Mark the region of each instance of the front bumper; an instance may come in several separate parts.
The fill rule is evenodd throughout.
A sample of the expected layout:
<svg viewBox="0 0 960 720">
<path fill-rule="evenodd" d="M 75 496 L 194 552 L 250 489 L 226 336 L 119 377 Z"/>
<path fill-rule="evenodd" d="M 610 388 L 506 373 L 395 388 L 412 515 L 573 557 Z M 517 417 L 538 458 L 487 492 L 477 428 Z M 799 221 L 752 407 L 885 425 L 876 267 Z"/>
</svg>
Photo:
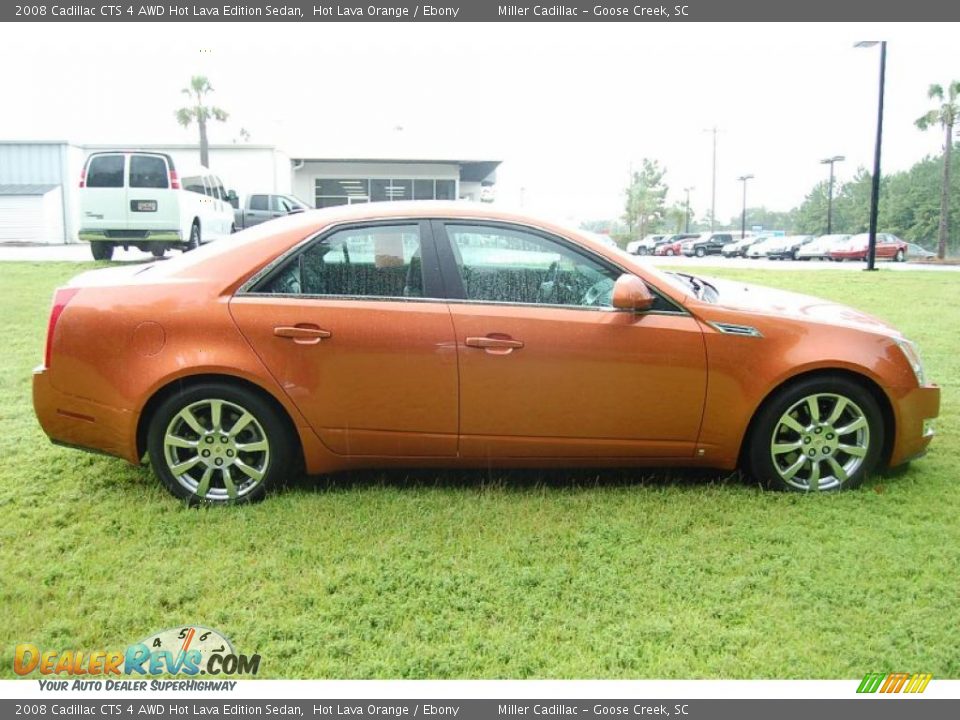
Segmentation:
<svg viewBox="0 0 960 720">
<path fill-rule="evenodd" d="M 941 389 L 933 384 L 916 388 L 897 391 L 893 398 L 896 417 L 896 431 L 889 464 L 892 468 L 924 454 L 934 435 L 931 421 L 939 415 Z"/>
<path fill-rule="evenodd" d="M 136 438 L 137 416 L 131 411 L 109 407 L 89 400 L 64 393 L 53 387 L 46 369 L 41 365 L 33 370 L 33 400 L 35 413 L 43 430 L 54 443 L 100 452 L 122 458 L 134 464 L 139 462 Z"/>
</svg>

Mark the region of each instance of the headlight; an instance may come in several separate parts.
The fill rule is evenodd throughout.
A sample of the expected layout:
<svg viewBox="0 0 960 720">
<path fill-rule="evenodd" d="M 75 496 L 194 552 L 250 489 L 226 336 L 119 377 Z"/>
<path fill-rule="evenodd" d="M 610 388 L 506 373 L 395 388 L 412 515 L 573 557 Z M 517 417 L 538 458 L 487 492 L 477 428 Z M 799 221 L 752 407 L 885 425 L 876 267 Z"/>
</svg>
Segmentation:
<svg viewBox="0 0 960 720">
<path fill-rule="evenodd" d="M 916 344 L 904 338 L 896 340 L 898 346 L 913 370 L 918 383 L 921 387 L 926 384 L 924 367 Z"/>
</svg>

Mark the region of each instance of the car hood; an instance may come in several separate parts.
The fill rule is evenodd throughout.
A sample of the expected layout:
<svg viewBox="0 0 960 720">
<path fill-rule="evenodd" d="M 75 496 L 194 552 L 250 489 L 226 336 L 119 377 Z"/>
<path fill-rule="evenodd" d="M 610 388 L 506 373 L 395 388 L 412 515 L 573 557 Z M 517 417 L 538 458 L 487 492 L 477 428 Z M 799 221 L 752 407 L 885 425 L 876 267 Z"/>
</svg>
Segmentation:
<svg viewBox="0 0 960 720">
<path fill-rule="evenodd" d="M 892 337 L 901 337 L 900 331 L 878 318 L 845 305 L 807 295 L 760 286 L 710 278 L 708 282 L 716 287 L 719 294 L 715 307 L 724 307 L 748 313 L 775 317 L 796 319 L 816 323 L 847 326 Z"/>
</svg>

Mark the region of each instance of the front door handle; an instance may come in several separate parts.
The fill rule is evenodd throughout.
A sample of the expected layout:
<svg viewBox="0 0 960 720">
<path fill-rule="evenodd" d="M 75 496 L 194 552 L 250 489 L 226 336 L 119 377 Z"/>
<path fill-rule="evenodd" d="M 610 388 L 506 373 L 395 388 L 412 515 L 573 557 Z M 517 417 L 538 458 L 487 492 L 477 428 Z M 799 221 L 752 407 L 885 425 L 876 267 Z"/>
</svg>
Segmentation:
<svg viewBox="0 0 960 720">
<path fill-rule="evenodd" d="M 524 347 L 524 342 L 513 339 L 508 336 L 496 334 L 480 337 L 467 337 L 465 340 L 465 346 L 483 349 L 490 354 L 508 354 L 516 349 L 520 349 Z"/>
<path fill-rule="evenodd" d="M 323 339 L 329 338 L 333 335 L 331 332 L 310 324 L 300 324 L 293 326 L 278 326 L 274 328 L 274 335 L 278 337 L 291 339 L 298 344 L 314 344 L 318 343 Z"/>
</svg>

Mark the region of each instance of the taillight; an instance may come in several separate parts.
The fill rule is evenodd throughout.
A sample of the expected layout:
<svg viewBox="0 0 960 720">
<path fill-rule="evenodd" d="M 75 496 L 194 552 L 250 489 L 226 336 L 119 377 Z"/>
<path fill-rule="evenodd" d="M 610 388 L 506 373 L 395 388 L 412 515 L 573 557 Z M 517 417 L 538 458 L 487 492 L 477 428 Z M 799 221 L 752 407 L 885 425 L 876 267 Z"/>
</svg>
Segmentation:
<svg viewBox="0 0 960 720">
<path fill-rule="evenodd" d="M 60 288 L 55 291 L 50 315 L 48 324 L 44 360 L 44 367 L 49 368 L 51 363 L 51 359 L 53 339 L 56 326 L 61 315 L 66 306 L 80 289 L 71 287 L 69 288 Z"/>
<path fill-rule="evenodd" d="M 85 168 L 81 170 L 81 174 L 79 184 L 80 189 L 85 187 L 86 173 L 86 172 Z"/>
<path fill-rule="evenodd" d="M 173 189 L 179 189 L 180 187 L 179 181 L 177 173 L 174 169 L 169 169 L 169 177 L 170 187 Z"/>
</svg>

